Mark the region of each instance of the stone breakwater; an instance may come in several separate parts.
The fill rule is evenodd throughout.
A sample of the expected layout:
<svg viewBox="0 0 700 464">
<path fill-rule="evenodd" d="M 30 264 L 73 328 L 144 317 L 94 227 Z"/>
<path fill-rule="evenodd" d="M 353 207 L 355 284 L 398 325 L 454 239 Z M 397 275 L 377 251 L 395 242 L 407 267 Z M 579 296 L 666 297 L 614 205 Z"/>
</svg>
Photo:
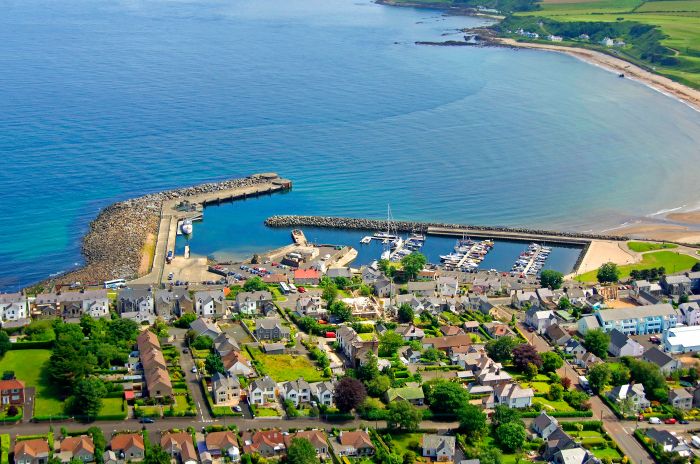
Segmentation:
<svg viewBox="0 0 700 464">
<path fill-rule="evenodd" d="M 393 221 L 391 225 L 401 232 L 419 231 L 425 233 L 429 228 L 456 229 L 471 231 L 495 232 L 515 235 L 534 235 L 551 237 L 554 242 L 558 238 L 566 238 L 588 240 L 605 240 L 624 241 L 629 239 L 623 236 L 605 235 L 571 232 L 560 232 L 544 230 L 493 226 L 484 226 L 408 221 Z M 265 221 L 265 225 L 272 227 L 316 227 L 346 229 L 375 230 L 386 230 L 386 221 L 369 219 L 322 216 L 307 216 L 285 215 L 283 216 L 272 216 Z"/>
<path fill-rule="evenodd" d="M 193 197 L 266 183 L 279 177 L 275 174 L 258 174 L 248 177 L 231 179 L 219 182 L 208 183 L 154 193 L 112 204 L 102 210 L 89 226 L 89 230 L 83 239 L 82 248 L 85 264 L 82 268 L 56 278 L 56 283 L 67 284 L 75 282 L 89 283 L 118 278 L 131 279 L 137 275 L 147 237 L 151 234 L 157 235 L 163 202 L 172 200 L 187 199 Z"/>
</svg>

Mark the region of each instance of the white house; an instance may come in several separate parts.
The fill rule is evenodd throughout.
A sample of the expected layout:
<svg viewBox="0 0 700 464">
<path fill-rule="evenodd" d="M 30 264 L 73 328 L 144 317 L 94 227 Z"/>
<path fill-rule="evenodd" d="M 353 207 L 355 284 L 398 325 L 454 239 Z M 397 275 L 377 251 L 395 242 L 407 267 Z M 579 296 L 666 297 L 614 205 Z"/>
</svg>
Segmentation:
<svg viewBox="0 0 700 464">
<path fill-rule="evenodd" d="M 225 302 L 225 298 L 223 290 L 210 290 L 206 291 L 202 291 L 196 292 L 194 296 L 195 302 L 195 311 L 198 316 L 203 317 L 217 318 L 224 315 L 226 307 Z"/>
<path fill-rule="evenodd" d="M 438 462 L 452 462 L 454 459 L 456 440 L 455 436 L 448 436 L 432 434 L 424 434 L 422 437 L 422 456 L 429 458 Z"/>
<path fill-rule="evenodd" d="M 642 356 L 644 352 L 644 347 L 633 339 L 616 329 L 613 329 L 610 333 L 610 340 L 608 350 L 611 355 L 615 357 L 629 356 L 636 357 Z"/>
<path fill-rule="evenodd" d="M 268 376 L 266 376 L 252 381 L 248 388 L 248 402 L 252 405 L 262 405 L 274 402 L 276 397 L 276 383 Z"/>
<path fill-rule="evenodd" d="M 292 381 L 288 381 L 281 384 L 279 389 L 280 395 L 284 401 L 291 401 L 296 408 L 302 403 L 309 403 L 311 400 L 311 387 L 309 383 L 303 379 L 300 379 Z"/>
<path fill-rule="evenodd" d="M 531 388 L 523 389 L 518 384 L 512 383 L 504 383 L 494 387 L 493 398 L 494 396 L 494 405 L 505 405 L 511 408 L 525 408 L 530 406 L 534 397 L 534 392 Z"/>
<path fill-rule="evenodd" d="M 527 310 L 526 315 L 525 324 L 535 329 L 538 334 L 543 334 L 550 325 L 556 323 L 556 319 L 552 310 L 540 310 L 536 305 Z"/>
<path fill-rule="evenodd" d="M 19 293 L 13 293 L 11 294 L 0 294 L 0 324 L 5 325 L 6 322 L 24 320 L 29 318 L 28 313 L 27 297 Z"/>
<path fill-rule="evenodd" d="M 312 396 L 319 404 L 324 405 L 329 407 L 333 405 L 335 389 L 333 383 L 329 381 L 323 381 L 310 384 L 311 392 Z"/>
</svg>

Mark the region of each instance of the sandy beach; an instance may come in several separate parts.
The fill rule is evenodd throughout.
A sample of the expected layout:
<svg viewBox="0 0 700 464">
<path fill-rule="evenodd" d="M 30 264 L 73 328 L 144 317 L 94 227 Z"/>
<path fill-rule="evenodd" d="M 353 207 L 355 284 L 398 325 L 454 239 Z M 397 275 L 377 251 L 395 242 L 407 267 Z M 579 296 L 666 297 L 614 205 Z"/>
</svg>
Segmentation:
<svg viewBox="0 0 700 464">
<path fill-rule="evenodd" d="M 661 75 L 654 74 L 624 60 L 597 51 L 558 45 L 519 42 L 513 39 L 505 38 L 496 38 L 495 40 L 502 44 L 514 47 L 538 49 L 565 53 L 587 62 L 619 74 L 624 74 L 626 78 L 630 78 L 643 83 L 654 89 L 679 100 L 700 111 L 700 91 L 681 84 Z M 700 213 L 697 213 L 696 223 L 700 223 Z"/>
<path fill-rule="evenodd" d="M 630 225 L 608 232 L 615 235 L 626 236 L 633 238 L 694 244 L 700 243 L 700 231 L 687 226 L 665 223 L 645 223 L 642 222 Z"/>
<path fill-rule="evenodd" d="M 594 240 L 591 243 L 587 252 L 578 269 L 578 273 L 581 274 L 597 269 L 602 265 L 608 262 L 613 262 L 620 265 L 631 264 L 639 260 L 627 247 L 626 242 Z"/>
</svg>

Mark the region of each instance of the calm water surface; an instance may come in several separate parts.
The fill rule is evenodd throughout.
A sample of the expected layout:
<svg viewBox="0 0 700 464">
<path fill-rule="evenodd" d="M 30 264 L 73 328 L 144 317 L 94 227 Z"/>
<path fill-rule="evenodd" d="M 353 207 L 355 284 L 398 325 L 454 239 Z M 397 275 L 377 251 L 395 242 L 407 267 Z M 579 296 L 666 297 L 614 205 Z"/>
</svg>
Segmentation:
<svg viewBox="0 0 700 464">
<path fill-rule="evenodd" d="M 80 239 L 99 210 L 114 201 L 157 190 L 264 171 L 277 171 L 296 182 L 289 202 L 265 201 L 250 218 L 232 211 L 215 230 L 265 217 L 269 212 L 381 217 L 389 201 L 397 218 L 600 231 L 628 219 L 694 203 L 687 196 L 696 190 L 700 164 L 700 115 L 681 104 L 633 82 L 559 54 L 507 49 L 430 47 L 414 46 L 416 40 L 439 40 L 443 34 L 481 23 L 475 18 L 442 17 L 438 12 L 384 7 L 364 1 L 329 0 L 131 1 L 101 0 L 13 0 L 2 2 L 0 21 L 0 212 L 4 224 L 0 245 L 0 289 L 24 285 L 80 262 Z M 206 247 L 210 251 L 267 245 L 252 235 L 225 245 L 220 239 Z"/>
</svg>

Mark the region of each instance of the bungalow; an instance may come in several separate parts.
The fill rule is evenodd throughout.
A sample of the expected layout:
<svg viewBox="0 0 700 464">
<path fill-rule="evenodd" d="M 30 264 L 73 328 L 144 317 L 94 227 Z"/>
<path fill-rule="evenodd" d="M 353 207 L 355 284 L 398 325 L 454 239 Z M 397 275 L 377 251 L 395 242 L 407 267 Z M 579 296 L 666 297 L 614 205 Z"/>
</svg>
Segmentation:
<svg viewBox="0 0 700 464">
<path fill-rule="evenodd" d="M 252 405 L 262 405 L 275 402 L 277 392 L 276 383 L 268 376 L 266 376 L 255 380 L 248 386 L 248 402 Z"/>
<path fill-rule="evenodd" d="M 268 291 L 257 291 L 253 292 L 241 292 L 236 295 L 235 306 L 239 313 L 249 315 L 253 315 L 266 312 L 266 309 L 273 305 L 273 295 Z"/>
<path fill-rule="evenodd" d="M 404 341 L 421 340 L 425 337 L 425 332 L 421 328 L 417 327 L 412 324 L 402 325 L 396 328 L 395 332 L 403 337 Z"/>
<path fill-rule="evenodd" d="M 612 356 L 617 357 L 627 356 L 638 357 L 643 355 L 644 351 L 644 347 L 640 344 L 628 336 L 617 329 L 614 329 L 609 333 L 610 337 L 610 341 L 608 347 L 608 351 Z"/>
<path fill-rule="evenodd" d="M 256 328 L 254 332 L 258 340 L 275 340 L 286 339 L 290 337 L 290 329 L 282 324 L 281 320 L 278 318 L 271 317 L 269 318 L 255 319 Z"/>
<path fill-rule="evenodd" d="M 419 350 L 415 350 L 412 348 L 407 346 L 399 350 L 400 360 L 405 364 L 415 364 L 419 363 L 422 356 L 422 354 Z"/>
<path fill-rule="evenodd" d="M 542 411 L 531 423 L 531 428 L 541 439 L 547 440 L 550 435 L 558 428 L 558 421 L 553 417 L 549 416 L 546 412 Z"/>
<path fill-rule="evenodd" d="M 31 439 L 29 440 L 16 441 L 14 449 L 14 460 L 15 464 L 47 464 L 49 460 L 49 453 L 50 455 L 49 445 L 46 439 Z"/>
<path fill-rule="evenodd" d="M 133 462 L 142 461 L 145 456 L 145 445 L 143 437 L 140 433 L 127 433 L 114 436 L 109 444 L 111 449 L 121 461 L 129 461 Z"/>
<path fill-rule="evenodd" d="M 565 353 L 574 355 L 585 354 L 586 350 L 582 343 L 576 339 L 572 338 L 565 343 L 563 348 Z"/>
<path fill-rule="evenodd" d="M 575 359 L 575 364 L 580 367 L 585 369 L 589 369 L 596 364 L 603 362 L 599 358 L 592 353 L 588 352 L 585 352 L 581 354 L 576 354 Z"/>
<path fill-rule="evenodd" d="M 676 388 L 671 390 L 670 389 L 668 396 L 669 404 L 674 407 L 683 410 L 688 410 L 692 408 L 693 399 L 693 395 L 683 388 Z"/>
<path fill-rule="evenodd" d="M 222 332 L 216 323 L 208 319 L 207 319 L 201 317 L 190 323 L 190 329 L 195 333 L 195 338 L 201 336 L 205 336 L 215 340 Z"/>
<path fill-rule="evenodd" d="M 397 400 L 403 400 L 415 405 L 423 405 L 424 401 L 424 394 L 421 387 L 402 387 L 400 388 L 390 388 L 386 391 L 385 396 L 387 403 L 390 403 Z"/>
<path fill-rule="evenodd" d="M 311 385 L 305 380 L 300 378 L 294 381 L 288 381 L 281 384 L 279 390 L 281 398 L 285 401 L 291 401 L 296 408 L 302 403 L 310 403 L 311 399 Z"/>
<path fill-rule="evenodd" d="M 444 337 L 445 336 L 451 336 L 463 334 L 466 333 L 460 327 L 451 325 L 442 325 L 444 326 L 440 326 L 440 330 Z"/>
<path fill-rule="evenodd" d="M 333 443 L 333 447 L 337 455 L 342 456 L 367 456 L 375 454 L 375 448 L 367 432 L 363 430 L 358 430 L 356 431 L 341 431 L 336 442 Z"/>
<path fill-rule="evenodd" d="M 462 326 L 463 330 L 467 333 L 478 333 L 480 325 L 478 321 L 465 321 Z"/>
<path fill-rule="evenodd" d="M 296 285 L 319 285 L 321 275 L 318 270 L 312 269 L 295 269 L 294 272 L 294 280 Z"/>
<path fill-rule="evenodd" d="M 571 340 L 571 336 L 563 329 L 556 323 L 551 325 L 545 330 L 545 334 L 548 339 L 555 345 L 560 346 L 567 344 Z"/>
<path fill-rule="evenodd" d="M 243 432 L 241 438 L 243 445 L 243 453 L 249 455 L 256 453 L 263 457 L 268 458 L 277 456 L 281 456 L 286 452 L 285 435 L 277 429 L 262 431 L 249 431 Z"/>
<path fill-rule="evenodd" d="M 629 403 L 630 409 L 635 412 L 650 406 L 650 402 L 646 398 L 643 384 L 626 384 L 615 387 L 607 394 L 609 398 L 619 404 L 627 400 L 631 400 Z"/>
<path fill-rule="evenodd" d="M 58 456 L 62 463 L 67 463 L 73 460 L 77 460 L 85 463 L 94 461 L 95 457 L 94 453 L 95 449 L 94 443 L 92 437 L 84 435 L 73 437 L 67 437 L 60 442 L 60 452 Z"/>
<path fill-rule="evenodd" d="M 669 354 L 662 351 L 657 347 L 650 347 L 642 356 L 643 360 L 657 365 L 662 373 L 668 376 L 673 372 L 680 369 L 682 367 L 682 363 Z"/>
<path fill-rule="evenodd" d="M 334 401 L 335 387 L 333 383 L 329 381 L 324 381 L 320 382 L 310 383 L 311 393 L 312 396 L 318 404 L 328 406 L 328 407 L 332 406 Z"/>
<path fill-rule="evenodd" d="M 691 453 L 689 446 L 681 439 L 673 433 L 667 430 L 663 430 L 652 428 L 650 428 L 645 431 L 647 437 L 658 444 L 660 444 L 664 451 L 678 454 L 684 457 L 689 457 Z"/>
<path fill-rule="evenodd" d="M 234 376 L 225 376 L 218 372 L 216 372 L 212 378 L 212 398 L 215 405 L 237 406 L 240 401 L 241 387 L 238 378 Z"/>
<path fill-rule="evenodd" d="M 198 291 L 194 293 L 195 308 L 195 312 L 198 316 L 216 319 L 223 317 L 227 310 L 227 306 L 225 302 L 225 296 L 223 290 L 217 290 Z"/>
<path fill-rule="evenodd" d="M 551 460 L 552 464 L 600 464 L 601 461 L 597 458 L 589 451 L 581 447 L 573 447 L 571 448 L 557 451 L 553 456 Z"/>
<path fill-rule="evenodd" d="M 25 393 L 25 386 L 22 381 L 15 379 L 9 379 L 7 380 L 0 380 L 0 403 L 4 409 L 9 405 L 21 406 L 24 405 Z"/>
<path fill-rule="evenodd" d="M 421 441 L 422 452 L 422 456 L 438 462 L 451 462 L 454 460 L 456 440 L 455 436 L 446 436 L 434 434 L 423 434 Z"/>
<path fill-rule="evenodd" d="M 294 433 L 286 434 L 284 438 L 285 445 L 288 449 L 294 439 L 304 439 L 309 441 L 315 450 L 318 457 L 325 459 L 328 454 L 328 447 L 327 438 L 325 432 L 321 430 L 308 430 L 304 431 L 299 431 Z"/>
<path fill-rule="evenodd" d="M 491 337 L 496 338 L 500 338 L 506 336 L 513 336 L 514 334 L 508 325 L 502 322 L 496 321 L 492 322 L 486 323 L 485 322 L 484 327 L 486 331 Z"/>
<path fill-rule="evenodd" d="M 190 433 L 182 431 L 184 432 L 167 432 L 162 435 L 160 443 L 162 448 L 173 457 L 177 457 L 182 464 L 197 464 L 198 462 L 197 453 Z"/>
<path fill-rule="evenodd" d="M 431 348 L 435 348 L 440 350 L 447 351 L 454 347 L 471 345 L 471 336 L 468 334 L 459 334 L 459 335 L 440 337 L 434 337 L 424 338 L 422 341 L 422 345 L 424 349 Z"/>
<path fill-rule="evenodd" d="M 217 457 L 226 455 L 233 459 L 236 455 L 240 459 L 240 451 L 238 448 L 238 441 L 236 435 L 230 431 L 220 431 L 216 432 L 211 432 L 206 435 L 205 444 L 207 451 L 213 456 Z"/>
<path fill-rule="evenodd" d="M 412 281 L 407 284 L 408 293 L 423 297 L 429 297 L 434 296 L 437 288 L 437 281 Z"/>
<path fill-rule="evenodd" d="M 221 357 L 222 357 L 233 351 L 240 351 L 240 347 L 235 339 L 232 338 L 229 334 L 225 333 L 221 333 L 213 340 L 214 344 L 213 345 L 214 351 Z"/>
</svg>

